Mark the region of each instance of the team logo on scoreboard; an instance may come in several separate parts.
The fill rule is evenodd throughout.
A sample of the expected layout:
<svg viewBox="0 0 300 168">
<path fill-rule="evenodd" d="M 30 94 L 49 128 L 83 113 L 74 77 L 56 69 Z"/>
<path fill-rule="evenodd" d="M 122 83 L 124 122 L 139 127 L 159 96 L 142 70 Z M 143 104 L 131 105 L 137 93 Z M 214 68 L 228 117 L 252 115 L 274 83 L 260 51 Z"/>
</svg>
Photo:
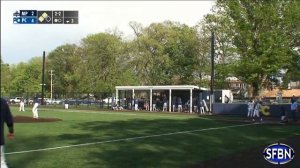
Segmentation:
<svg viewBox="0 0 300 168">
<path fill-rule="evenodd" d="M 16 24 L 36 24 L 37 22 L 37 17 L 36 19 L 37 11 L 35 10 L 18 10 L 20 11 L 15 11 L 13 14 L 13 23 Z"/>
</svg>

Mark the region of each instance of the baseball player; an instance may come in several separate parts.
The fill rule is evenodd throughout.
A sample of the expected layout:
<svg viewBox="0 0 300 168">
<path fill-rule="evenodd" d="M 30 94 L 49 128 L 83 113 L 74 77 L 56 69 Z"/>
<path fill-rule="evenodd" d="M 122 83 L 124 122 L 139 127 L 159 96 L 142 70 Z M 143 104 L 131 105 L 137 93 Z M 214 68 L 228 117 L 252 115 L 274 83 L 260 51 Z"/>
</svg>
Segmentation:
<svg viewBox="0 0 300 168">
<path fill-rule="evenodd" d="M 66 98 L 64 102 L 65 109 L 68 109 L 69 107 L 69 100 Z"/>
<path fill-rule="evenodd" d="M 199 114 L 202 114 L 200 115 L 205 114 L 204 105 L 203 100 L 200 100 L 199 98 L 198 103 L 198 110 Z"/>
<path fill-rule="evenodd" d="M 155 99 L 153 101 L 152 107 L 152 111 L 157 111 L 156 105 L 158 101 L 159 100 Z"/>
<path fill-rule="evenodd" d="M 135 111 L 136 111 L 140 110 L 138 108 L 138 101 L 137 97 L 134 101 L 134 107 Z"/>
<path fill-rule="evenodd" d="M 182 112 L 182 101 L 180 97 L 177 98 L 178 108 L 178 112 Z"/>
<path fill-rule="evenodd" d="M 253 99 L 250 99 L 248 103 L 248 112 L 247 117 L 253 117 L 254 103 Z"/>
<path fill-rule="evenodd" d="M 19 111 L 23 111 L 24 112 L 25 111 L 24 107 L 25 103 L 24 104 L 24 99 L 23 96 L 20 100 L 20 104 Z"/>
<path fill-rule="evenodd" d="M 6 168 L 8 167 L 5 160 L 4 151 L 4 122 L 5 122 L 8 128 L 9 132 L 8 137 L 9 139 L 13 139 L 14 137 L 14 131 L 13 118 L 9 107 L 6 101 L 7 100 L 5 100 L 1 98 L 1 148 L 1 154 L 0 152 L 1 158 L 1 168 Z"/>
<path fill-rule="evenodd" d="M 165 97 L 163 100 L 163 111 L 167 111 L 167 107 L 168 101 Z"/>
<path fill-rule="evenodd" d="M 37 96 L 34 98 L 34 105 L 32 109 L 33 114 L 33 118 L 38 119 L 39 117 L 38 112 L 39 100 Z"/>
<path fill-rule="evenodd" d="M 257 99 L 254 104 L 253 112 L 253 116 L 251 117 L 253 117 L 253 121 L 255 121 L 254 117 L 260 118 L 259 117 L 259 115 L 260 103 L 259 99 Z"/>
<path fill-rule="evenodd" d="M 178 99 L 174 96 L 172 99 L 172 111 L 175 112 L 176 104 L 176 99 Z"/>
</svg>

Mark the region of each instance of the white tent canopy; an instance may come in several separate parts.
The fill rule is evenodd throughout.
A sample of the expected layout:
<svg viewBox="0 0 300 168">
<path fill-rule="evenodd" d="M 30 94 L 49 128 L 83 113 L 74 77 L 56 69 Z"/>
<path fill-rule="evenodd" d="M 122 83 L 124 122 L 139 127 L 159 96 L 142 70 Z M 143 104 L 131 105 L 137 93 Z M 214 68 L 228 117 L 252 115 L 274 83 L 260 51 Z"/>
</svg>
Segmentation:
<svg viewBox="0 0 300 168">
<path fill-rule="evenodd" d="M 166 85 L 162 86 L 116 86 L 116 98 L 118 101 L 118 95 L 119 91 L 132 91 L 132 98 L 134 99 L 135 96 L 134 91 L 137 90 L 142 90 L 149 91 L 150 93 L 150 111 L 152 111 L 152 95 L 153 90 L 169 90 L 169 112 L 171 112 L 171 100 L 172 90 L 189 90 L 190 92 L 190 107 L 189 111 L 191 114 L 193 105 L 192 104 L 192 100 L 193 90 L 207 90 L 206 88 L 202 88 L 197 86 L 191 85 Z"/>
</svg>

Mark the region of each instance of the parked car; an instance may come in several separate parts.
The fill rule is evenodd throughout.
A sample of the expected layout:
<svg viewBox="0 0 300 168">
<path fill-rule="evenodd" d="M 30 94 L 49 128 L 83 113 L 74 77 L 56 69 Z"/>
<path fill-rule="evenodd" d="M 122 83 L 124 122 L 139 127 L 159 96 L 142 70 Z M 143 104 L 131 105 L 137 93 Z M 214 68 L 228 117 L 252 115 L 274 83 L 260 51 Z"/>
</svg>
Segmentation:
<svg viewBox="0 0 300 168">
<path fill-rule="evenodd" d="M 52 99 L 51 102 L 51 104 L 55 104 L 54 105 L 58 104 L 62 104 L 63 102 L 63 100 L 59 99 Z"/>
<path fill-rule="evenodd" d="M 10 99 L 10 101 L 9 102 L 13 104 L 17 103 L 21 103 L 19 102 L 21 101 L 22 97 L 17 97 Z"/>
<path fill-rule="evenodd" d="M 102 100 L 104 103 L 112 103 L 114 99 L 115 102 L 115 98 L 113 97 L 109 97 Z M 119 101 L 119 99 L 116 100 Z"/>
<path fill-rule="evenodd" d="M 44 102 L 45 101 L 47 105 L 52 104 L 52 100 L 49 98 L 44 98 Z"/>
</svg>

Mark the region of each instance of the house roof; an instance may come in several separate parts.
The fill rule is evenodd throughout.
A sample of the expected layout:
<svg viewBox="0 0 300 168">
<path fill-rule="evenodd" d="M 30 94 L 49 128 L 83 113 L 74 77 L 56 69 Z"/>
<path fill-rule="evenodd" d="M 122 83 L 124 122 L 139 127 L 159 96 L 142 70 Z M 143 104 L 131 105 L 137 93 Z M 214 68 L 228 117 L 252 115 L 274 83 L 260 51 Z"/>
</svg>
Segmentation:
<svg viewBox="0 0 300 168">
<path fill-rule="evenodd" d="M 204 88 L 192 85 L 164 85 L 162 86 L 116 86 L 116 89 L 119 90 L 133 90 L 131 89 L 138 90 L 151 90 L 149 89 L 158 90 L 170 90 L 168 89 L 175 90 L 187 90 L 192 89 L 209 90 L 206 88 Z"/>
<path fill-rule="evenodd" d="M 300 97 L 300 89 L 288 89 L 286 90 L 281 90 L 282 96 L 283 97 L 292 97 L 293 95 L 297 97 Z M 269 91 L 264 91 L 262 94 L 262 96 L 267 97 L 273 97 L 273 98 L 277 97 L 278 93 L 280 93 L 280 90 L 278 89 L 274 89 Z"/>
</svg>

